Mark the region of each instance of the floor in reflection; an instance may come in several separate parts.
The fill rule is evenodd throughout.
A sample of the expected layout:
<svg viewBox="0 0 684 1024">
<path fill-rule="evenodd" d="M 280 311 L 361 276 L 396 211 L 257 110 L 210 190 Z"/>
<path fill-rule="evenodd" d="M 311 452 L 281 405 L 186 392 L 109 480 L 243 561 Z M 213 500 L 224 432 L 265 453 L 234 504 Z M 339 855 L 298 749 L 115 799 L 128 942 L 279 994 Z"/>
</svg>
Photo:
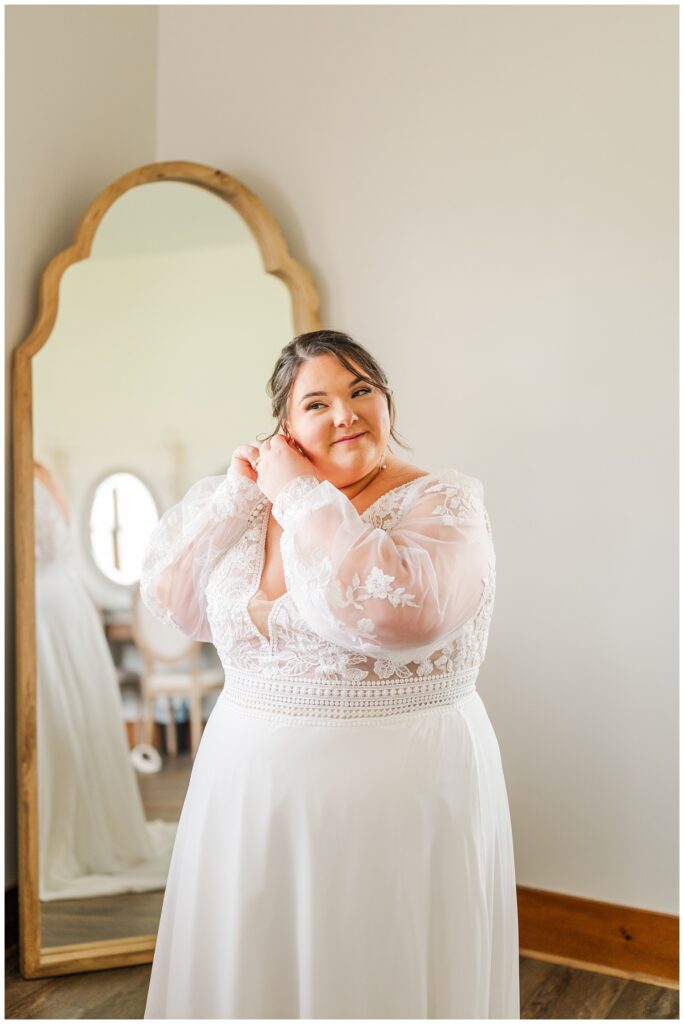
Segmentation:
<svg viewBox="0 0 684 1024">
<path fill-rule="evenodd" d="M 128 893 L 83 899 L 45 902 L 41 904 L 41 943 L 43 947 L 144 935 L 156 934 L 163 898 L 163 890 L 141 893 Z M 187 789 L 192 765 L 190 754 L 185 752 L 173 757 L 163 754 L 163 768 L 161 772 L 149 775 L 137 774 L 147 819 L 178 820 Z"/>
</svg>

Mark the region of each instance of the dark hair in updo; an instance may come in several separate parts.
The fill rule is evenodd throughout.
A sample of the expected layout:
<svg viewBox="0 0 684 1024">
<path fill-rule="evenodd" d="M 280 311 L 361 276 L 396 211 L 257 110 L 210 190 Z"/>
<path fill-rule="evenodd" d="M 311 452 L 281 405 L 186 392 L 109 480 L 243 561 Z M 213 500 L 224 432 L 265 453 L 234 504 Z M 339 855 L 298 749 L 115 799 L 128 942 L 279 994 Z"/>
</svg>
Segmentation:
<svg viewBox="0 0 684 1024">
<path fill-rule="evenodd" d="M 390 417 L 390 435 L 402 448 L 410 448 L 400 438 L 395 429 L 396 411 L 392 391 L 389 386 L 387 376 L 380 365 L 369 352 L 345 333 L 333 330 L 319 330 L 298 335 L 283 348 L 267 386 L 267 393 L 272 403 L 272 413 L 277 425 L 271 434 L 261 440 L 270 440 L 281 429 L 285 430 L 284 424 L 287 418 L 288 402 L 299 367 L 307 360 L 319 355 L 328 354 L 335 356 L 342 365 L 352 373 L 361 375 L 365 380 L 385 393 Z"/>
</svg>

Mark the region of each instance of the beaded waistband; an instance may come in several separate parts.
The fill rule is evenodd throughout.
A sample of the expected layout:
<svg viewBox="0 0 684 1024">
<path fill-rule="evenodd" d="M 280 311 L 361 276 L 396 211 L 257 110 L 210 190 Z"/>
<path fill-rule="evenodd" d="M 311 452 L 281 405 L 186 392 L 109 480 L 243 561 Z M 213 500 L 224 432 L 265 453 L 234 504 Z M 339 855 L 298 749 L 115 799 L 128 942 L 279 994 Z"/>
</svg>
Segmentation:
<svg viewBox="0 0 684 1024">
<path fill-rule="evenodd" d="M 289 678 L 229 670 L 219 698 L 246 711 L 273 716 L 281 716 L 303 721 L 314 719 L 330 719 L 339 720 L 383 717 L 455 705 L 475 691 L 479 667 L 460 672 L 390 681 L 369 680 L 353 683 L 336 680 Z"/>
</svg>

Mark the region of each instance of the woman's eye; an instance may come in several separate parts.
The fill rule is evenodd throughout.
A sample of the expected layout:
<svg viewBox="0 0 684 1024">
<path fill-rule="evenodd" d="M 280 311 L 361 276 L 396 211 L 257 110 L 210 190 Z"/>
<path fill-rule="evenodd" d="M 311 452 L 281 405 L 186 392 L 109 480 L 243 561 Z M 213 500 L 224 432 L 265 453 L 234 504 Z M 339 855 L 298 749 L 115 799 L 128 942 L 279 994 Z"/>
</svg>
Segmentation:
<svg viewBox="0 0 684 1024">
<path fill-rule="evenodd" d="M 352 397 L 362 392 L 371 393 L 371 388 L 360 388 L 353 392 Z M 324 403 L 316 402 L 317 403 L 312 403 L 307 407 L 307 411 L 314 409 L 317 405 L 321 405 Z"/>
</svg>

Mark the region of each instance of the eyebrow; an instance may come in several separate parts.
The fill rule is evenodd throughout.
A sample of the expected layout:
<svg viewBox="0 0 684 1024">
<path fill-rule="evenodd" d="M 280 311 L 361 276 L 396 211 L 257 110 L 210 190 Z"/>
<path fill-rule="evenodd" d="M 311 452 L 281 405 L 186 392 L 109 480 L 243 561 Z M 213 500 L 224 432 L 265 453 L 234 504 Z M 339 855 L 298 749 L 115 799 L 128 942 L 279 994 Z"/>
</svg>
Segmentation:
<svg viewBox="0 0 684 1024">
<path fill-rule="evenodd" d="M 314 396 L 326 396 L 327 393 L 323 391 L 314 391 L 306 394 L 300 399 L 298 404 L 300 404 L 308 398 Z M 362 376 L 358 376 L 349 384 L 349 388 L 353 387 L 354 385 L 363 380 L 364 380 L 365 382 L 366 378 Z"/>
</svg>

